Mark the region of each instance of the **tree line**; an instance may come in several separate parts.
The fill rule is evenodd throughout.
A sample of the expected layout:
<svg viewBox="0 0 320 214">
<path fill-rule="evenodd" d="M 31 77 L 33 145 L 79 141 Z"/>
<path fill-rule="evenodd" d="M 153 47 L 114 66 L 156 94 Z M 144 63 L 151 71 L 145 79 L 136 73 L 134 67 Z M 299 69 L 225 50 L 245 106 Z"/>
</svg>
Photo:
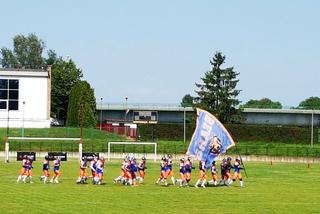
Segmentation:
<svg viewBox="0 0 320 214">
<path fill-rule="evenodd" d="M 195 92 L 197 96 L 191 96 L 190 94 L 186 94 L 182 99 L 181 104 L 182 107 L 199 107 L 207 110 L 217 116 L 220 121 L 224 123 L 241 123 L 244 119 L 241 115 L 241 110 L 245 108 L 277 109 L 282 109 L 282 104 L 277 101 L 273 101 L 268 98 L 263 98 L 258 100 L 252 99 L 244 104 L 240 105 L 241 102 L 236 98 L 240 94 L 241 90 L 237 89 L 238 78 L 239 72 L 236 72 L 233 67 L 223 68 L 222 66 L 225 62 L 226 56 L 220 52 L 216 52 L 214 56 L 210 61 L 211 69 L 205 73 L 200 82 L 195 83 L 196 88 Z M 320 97 L 309 97 L 300 103 L 295 109 L 309 109 L 320 110 Z"/>
<path fill-rule="evenodd" d="M 83 72 L 75 63 L 71 58 L 65 59 L 57 55 L 55 51 L 51 49 L 47 50 L 45 58 L 43 55 L 46 48 L 45 42 L 32 33 L 26 36 L 24 35 L 18 35 L 13 38 L 13 51 L 3 46 L 0 51 L 0 60 L 2 68 L 25 69 L 37 69 L 44 70 L 51 66 L 51 117 L 66 121 L 66 125 L 77 127 L 81 125 L 85 127 L 95 127 L 97 122 L 96 119 L 96 102 L 94 94 L 94 90 L 87 81 L 83 79 Z"/>
</svg>

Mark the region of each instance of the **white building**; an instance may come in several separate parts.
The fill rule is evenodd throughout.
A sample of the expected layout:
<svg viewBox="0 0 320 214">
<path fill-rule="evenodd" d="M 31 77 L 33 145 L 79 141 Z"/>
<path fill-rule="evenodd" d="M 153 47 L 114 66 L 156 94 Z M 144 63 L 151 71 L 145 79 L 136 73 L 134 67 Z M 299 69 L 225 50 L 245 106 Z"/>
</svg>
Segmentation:
<svg viewBox="0 0 320 214">
<path fill-rule="evenodd" d="M 19 69 L 8 69 L 0 68 L 0 127 L 29 128 L 45 128 L 50 127 L 50 116 L 51 94 L 51 70 L 49 67 L 48 71 L 43 70 Z"/>
</svg>

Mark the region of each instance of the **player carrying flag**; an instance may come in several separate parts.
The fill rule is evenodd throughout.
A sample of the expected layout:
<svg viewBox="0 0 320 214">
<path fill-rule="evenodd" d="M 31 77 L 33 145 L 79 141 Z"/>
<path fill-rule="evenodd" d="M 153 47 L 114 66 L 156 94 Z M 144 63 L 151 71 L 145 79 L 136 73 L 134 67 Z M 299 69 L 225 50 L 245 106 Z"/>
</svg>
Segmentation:
<svg viewBox="0 0 320 214">
<path fill-rule="evenodd" d="M 240 187 L 243 187 L 243 182 L 242 177 L 240 171 L 240 169 L 244 169 L 241 166 L 241 160 L 238 156 L 235 160 L 234 167 L 234 174 L 232 182 L 231 180 L 229 184 L 230 185 L 238 179 L 240 183 Z"/>
</svg>

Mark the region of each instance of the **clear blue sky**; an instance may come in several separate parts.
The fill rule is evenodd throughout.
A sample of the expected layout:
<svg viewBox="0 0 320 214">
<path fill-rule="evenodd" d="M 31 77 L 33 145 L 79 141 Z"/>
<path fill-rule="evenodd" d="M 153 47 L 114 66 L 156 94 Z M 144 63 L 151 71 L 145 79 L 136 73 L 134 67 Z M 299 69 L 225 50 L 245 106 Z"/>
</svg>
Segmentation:
<svg viewBox="0 0 320 214">
<path fill-rule="evenodd" d="M 266 97 L 279 102 L 286 106 L 296 106 L 301 101 L 311 96 L 320 96 L 320 1 L 297 0 L 240 1 L 236 0 L 220 1 L 209 0 L 205 1 L 171 0 L 152 1 L 148 0 L 123 1 L 119 0 L 109 1 L 95 1 L 65 0 L 45 1 L 37 0 L 23 1 L 14 0 L 1 2 L 1 19 L 0 46 L 12 48 L 12 38 L 18 34 L 34 33 L 46 43 L 48 49 L 52 49 L 65 58 L 69 55 L 83 71 L 84 77 L 94 87 L 97 100 L 102 96 L 105 102 L 124 102 L 126 95 L 129 103 L 179 103 L 185 94 L 195 95 L 195 85 L 210 67 L 209 61 L 216 51 L 220 51 L 227 56 L 225 66 L 233 66 L 240 74 L 238 88 L 242 90 L 239 98 L 242 102 Z"/>
</svg>

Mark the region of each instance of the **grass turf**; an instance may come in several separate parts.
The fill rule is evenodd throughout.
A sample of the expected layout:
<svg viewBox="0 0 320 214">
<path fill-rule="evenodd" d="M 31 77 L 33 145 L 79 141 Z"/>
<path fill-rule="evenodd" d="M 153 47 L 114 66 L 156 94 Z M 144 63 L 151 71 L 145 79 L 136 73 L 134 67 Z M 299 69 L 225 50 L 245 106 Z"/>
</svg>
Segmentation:
<svg viewBox="0 0 320 214">
<path fill-rule="evenodd" d="M 21 162 L 12 162 L 8 164 L 0 162 L 0 213 L 86 213 L 90 212 L 97 213 L 218 213 L 319 213 L 320 207 L 320 181 L 318 177 L 320 173 L 320 166 L 315 164 L 308 168 L 306 164 L 295 164 L 275 163 L 271 165 L 264 163 L 245 163 L 249 178 L 244 178 L 245 187 L 240 189 L 238 181 L 230 187 L 209 187 L 205 189 L 192 187 L 188 188 L 180 188 L 176 186 L 163 187 L 154 184 L 159 174 L 159 165 L 148 160 L 145 184 L 135 187 L 124 186 L 120 184 L 113 184 L 112 179 L 119 175 L 119 161 L 106 162 L 105 184 L 99 186 L 93 185 L 89 182 L 85 185 L 76 185 L 75 181 L 78 175 L 78 163 L 75 159 L 63 163 L 62 170 L 61 184 L 43 184 L 38 179 L 41 174 L 41 161 L 34 162 L 34 184 L 17 184 L 16 180 Z M 198 170 L 193 171 L 192 185 L 196 182 Z M 178 168 L 176 162 L 174 170 L 177 177 Z"/>
</svg>

